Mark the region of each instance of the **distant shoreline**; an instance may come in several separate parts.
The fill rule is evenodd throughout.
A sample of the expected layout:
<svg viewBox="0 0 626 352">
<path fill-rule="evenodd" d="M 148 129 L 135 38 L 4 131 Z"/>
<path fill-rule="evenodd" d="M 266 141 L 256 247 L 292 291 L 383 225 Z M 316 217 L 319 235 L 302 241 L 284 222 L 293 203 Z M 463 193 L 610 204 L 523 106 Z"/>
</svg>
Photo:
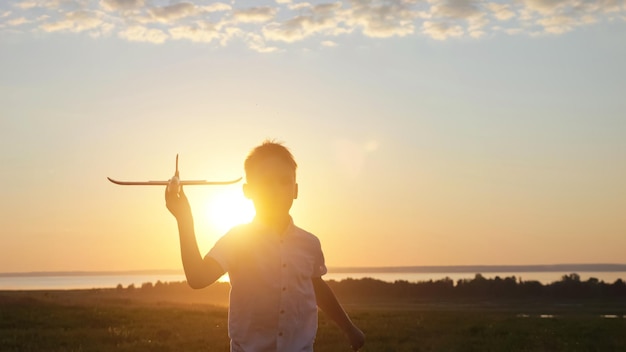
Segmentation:
<svg viewBox="0 0 626 352">
<path fill-rule="evenodd" d="M 626 272 L 626 264 L 551 264 L 547 265 L 479 265 L 431 266 L 401 266 L 379 267 L 328 267 L 329 273 L 506 273 L 529 272 L 566 272 L 570 273 L 589 272 Z M 48 271 L 26 272 L 10 272 L 0 273 L 0 277 L 38 277 L 61 276 L 112 276 L 135 275 L 183 275 L 183 270 L 167 269 L 162 270 L 140 270 L 118 271 Z"/>
<path fill-rule="evenodd" d="M 364 272 L 376 273 L 475 273 L 540 272 L 621 272 L 626 271 L 626 264 L 552 264 L 548 265 L 478 265 L 436 266 L 408 266 L 386 267 L 329 267 L 329 272 L 336 273 L 366 273 Z"/>
</svg>

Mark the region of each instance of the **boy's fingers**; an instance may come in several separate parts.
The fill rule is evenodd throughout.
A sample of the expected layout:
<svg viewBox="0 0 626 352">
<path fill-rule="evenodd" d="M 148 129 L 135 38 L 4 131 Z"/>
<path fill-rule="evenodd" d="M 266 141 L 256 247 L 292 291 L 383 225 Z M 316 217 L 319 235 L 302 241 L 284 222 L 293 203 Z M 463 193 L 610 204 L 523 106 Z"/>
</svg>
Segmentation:
<svg viewBox="0 0 626 352">
<path fill-rule="evenodd" d="M 165 190 L 165 198 L 166 202 L 170 202 L 174 201 L 177 197 L 176 193 L 172 192 L 166 187 Z"/>
<path fill-rule="evenodd" d="M 166 188 L 165 193 L 165 199 L 166 205 L 169 209 L 173 209 L 183 207 L 188 207 L 188 200 L 181 186 L 179 192 L 172 192 Z"/>
</svg>

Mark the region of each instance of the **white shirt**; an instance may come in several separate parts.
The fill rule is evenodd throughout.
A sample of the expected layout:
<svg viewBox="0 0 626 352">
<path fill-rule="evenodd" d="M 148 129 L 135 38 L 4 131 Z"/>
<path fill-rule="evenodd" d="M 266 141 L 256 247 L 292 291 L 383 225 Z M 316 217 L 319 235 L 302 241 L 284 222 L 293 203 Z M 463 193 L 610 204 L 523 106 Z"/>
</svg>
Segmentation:
<svg viewBox="0 0 626 352">
<path fill-rule="evenodd" d="M 316 236 L 295 226 L 292 221 L 283 234 L 276 233 L 255 220 L 249 224 L 235 227 L 220 239 L 207 255 L 216 260 L 229 275 L 231 284 L 229 314 L 229 334 L 231 341 L 231 352 L 297 352 L 312 351 L 317 328 L 317 307 L 312 278 L 322 276 L 327 272 L 319 240 Z"/>
</svg>

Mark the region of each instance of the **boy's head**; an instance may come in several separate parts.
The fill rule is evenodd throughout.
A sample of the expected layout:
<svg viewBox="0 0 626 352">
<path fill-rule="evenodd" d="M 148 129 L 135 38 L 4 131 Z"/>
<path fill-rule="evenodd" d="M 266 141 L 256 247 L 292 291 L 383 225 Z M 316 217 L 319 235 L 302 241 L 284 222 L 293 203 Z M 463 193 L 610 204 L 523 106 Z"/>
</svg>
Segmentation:
<svg viewBox="0 0 626 352">
<path fill-rule="evenodd" d="M 244 166 L 246 177 L 246 182 L 243 186 L 244 195 L 253 201 L 257 214 L 263 216 L 282 216 L 288 214 L 294 199 L 297 199 L 298 187 L 296 180 L 296 171 L 297 165 L 291 152 L 280 143 L 272 141 L 265 141 L 251 151 L 245 161 Z"/>
</svg>

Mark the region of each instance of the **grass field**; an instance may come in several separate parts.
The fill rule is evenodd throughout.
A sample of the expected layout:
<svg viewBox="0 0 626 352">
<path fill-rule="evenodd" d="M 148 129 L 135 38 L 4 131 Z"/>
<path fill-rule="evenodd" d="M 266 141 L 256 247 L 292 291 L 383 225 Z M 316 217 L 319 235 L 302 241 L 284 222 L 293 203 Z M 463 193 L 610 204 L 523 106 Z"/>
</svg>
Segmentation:
<svg viewBox="0 0 626 352">
<path fill-rule="evenodd" d="M 344 307 L 367 336 L 365 351 L 375 352 L 414 351 L 626 351 L 626 306 L 623 301 L 553 302 L 519 301 L 495 302 L 475 301 L 450 301 L 390 302 L 347 302 Z M 226 307 L 203 304 L 185 303 L 135 296 L 110 290 L 77 290 L 73 291 L 48 291 L 0 292 L 0 351 L 228 351 Z M 319 352 L 349 351 L 348 345 L 336 327 L 321 314 L 315 350 Z"/>
</svg>

